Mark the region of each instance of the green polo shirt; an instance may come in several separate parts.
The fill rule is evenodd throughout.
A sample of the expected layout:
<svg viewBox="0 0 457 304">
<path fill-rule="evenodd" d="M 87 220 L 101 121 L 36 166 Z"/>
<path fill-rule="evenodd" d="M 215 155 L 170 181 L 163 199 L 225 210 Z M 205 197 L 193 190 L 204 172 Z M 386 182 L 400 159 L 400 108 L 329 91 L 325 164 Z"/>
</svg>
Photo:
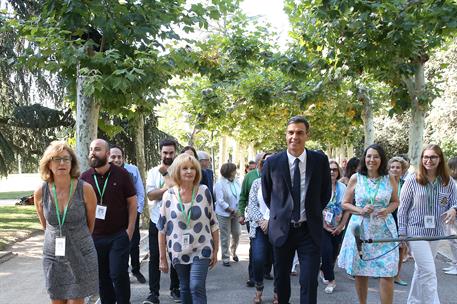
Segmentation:
<svg viewBox="0 0 457 304">
<path fill-rule="evenodd" d="M 242 184 L 238 207 L 241 216 L 244 216 L 245 208 L 247 207 L 249 198 L 249 193 L 252 185 L 254 181 L 255 180 L 261 177 L 259 171 L 256 169 L 247 173 L 244 178 Z"/>
</svg>

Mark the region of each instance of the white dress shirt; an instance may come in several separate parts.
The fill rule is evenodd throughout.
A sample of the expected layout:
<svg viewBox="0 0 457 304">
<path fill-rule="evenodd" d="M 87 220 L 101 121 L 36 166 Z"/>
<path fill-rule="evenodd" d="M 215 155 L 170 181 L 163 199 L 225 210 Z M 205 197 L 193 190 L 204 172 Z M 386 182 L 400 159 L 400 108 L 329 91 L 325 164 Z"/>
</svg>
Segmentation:
<svg viewBox="0 0 457 304">
<path fill-rule="evenodd" d="M 295 167 L 295 159 L 297 158 L 300 160 L 299 164 L 301 181 L 300 179 L 300 218 L 299 222 L 307 221 L 306 220 L 305 204 L 306 192 L 306 148 L 301 155 L 297 157 L 296 157 L 292 155 L 287 151 L 288 162 L 289 164 L 289 168 L 292 184 L 293 182 L 293 178 Z M 294 186 L 293 184 L 291 185 Z"/>
<path fill-rule="evenodd" d="M 146 194 L 154 190 L 157 190 L 162 188 L 164 182 L 164 178 L 160 172 L 159 169 L 160 166 L 156 166 L 148 171 L 146 182 Z M 154 200 L 152 201 L 148 199 L 149 205 L 150 214 L 150 218 L 153 223 L 157 224 L 159 218 L 160 212 L 160 208 L 162 204 L 162 200 Z"/>
</svg>

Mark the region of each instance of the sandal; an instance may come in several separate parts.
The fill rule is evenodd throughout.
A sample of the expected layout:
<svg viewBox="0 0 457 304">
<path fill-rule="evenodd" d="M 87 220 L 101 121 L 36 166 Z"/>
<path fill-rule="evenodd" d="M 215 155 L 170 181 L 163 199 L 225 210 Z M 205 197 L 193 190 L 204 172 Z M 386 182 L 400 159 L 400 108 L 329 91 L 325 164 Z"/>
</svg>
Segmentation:
<svg viewBox="0 0 457 304">
<path fill-rule="evenodd" d="M 272 304 L 279 304 L 278 296 L 277 293 L 274 293 Z"/>
<path fill-rule="evenodd" d="M 253 304 L 262 304 L 262 293 L 256 292 L 255 297 L 253 301 Z"/>
</svg>

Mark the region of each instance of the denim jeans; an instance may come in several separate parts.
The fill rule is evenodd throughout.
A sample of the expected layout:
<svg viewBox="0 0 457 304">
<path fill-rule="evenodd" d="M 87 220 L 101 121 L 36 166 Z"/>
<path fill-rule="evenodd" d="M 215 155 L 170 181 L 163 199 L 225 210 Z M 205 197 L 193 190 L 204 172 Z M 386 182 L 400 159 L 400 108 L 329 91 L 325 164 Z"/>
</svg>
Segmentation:
<svg viewBox="0 0 457 304">
<path fill-rule="evenodd" d="M 94 243 L 97 251 L 99 270 L 99 291 L 101 302 L 103 304 L 112 304 L 116 303 L 121 304 L 126 304 L 130 303 L 130 283 L 128 271 L 128 267 L 130 243 L 126 230 L 122 230 L 122 231 L 113 235 L 94 238 Z"/>
<path fill-rule="evenodd" d="M 263 283 L 265 272 L 265 266 L 269 259 L 272 254 L 272 247 L 269 241 L 268 236 L 264 233 L 260 227 L 257 227 L 256 230 L 255 238 L 251 239 L 252 255 L 253 259 L 254 279 L 256 286 L 256 290 L 263 290 Z"/>
<path fill-rule="evenodd" d="M 176 271 L 178 274 L 180 284 L 181 300 L 183 304 L 207 304 L 206 289 L 206 279 L 208 271 L 210 259 L 199 259 L 199 260 L 195 260 L 190 264 L 176 264 L 175 267 Z"/>
</svg>

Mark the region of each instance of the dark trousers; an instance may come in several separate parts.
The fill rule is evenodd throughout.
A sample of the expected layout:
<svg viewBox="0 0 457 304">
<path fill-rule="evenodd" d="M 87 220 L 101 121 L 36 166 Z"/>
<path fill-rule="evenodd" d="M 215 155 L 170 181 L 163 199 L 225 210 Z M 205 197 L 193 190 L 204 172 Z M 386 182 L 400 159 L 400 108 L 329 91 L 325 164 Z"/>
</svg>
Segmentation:
<svg viewBox="0 0 457 304">
<path fill-rule="evenodd" d="M 251 244 L 253 261 L 254 275 L 254 279 L 256 286 L 256 290 L 263 290 L 264 275 L 271 271 L 271 265 L 272 247 L 269 241 L 268 237 L 259 226 L 256 229 L 255 239 L 251 239 Z"/>
<path fill-rule="evenodd" d="M 248 270 L 249 279 L 250 281 L 254 281 L 254 272 L 252 252 L 252 239 L 250 239 L 249 253 Z M 248 235 L 250 231 L 250 227 L 249 222 L 245 222 Z"/>
<path fill-rule="evenodd" d="M 158 231 L 156 227 L 156 224 L 150 221 L 149 230 L 149 248 L 150 252 L 149 267 L 149 285 L 150 293 L 159 296 L 160 284 L 160 279 L 161 273 L 159 269 L 159 263 L 160 255 L 159 257 L 158 235 Z M 170 290 L 179 290 L 179 281 L 178 276 L 174 268 L 170 263 Z"/>
<path fill-rule="evenodd" d="M 324 275 L 324 278 L 329 281 L 333 281 L 335 279 L 334 270 L 335 262 L 338 255 L 339 249 L 342 239 L 342 232 L 338 235 L 334 236 L 330 233 L 324 229 L 323 234 L 321 248 L 321 269 Z"/>
<path fill-rule="evenodd" d="M 131 273 L 138 273 L 140 270 L 139 249 L 140 237 L 140 233 L 139 224 L 141 213 L 138 212 L 135 225 L 135 229 L 131 240 L 130 246 Z"/>
<path fill-rule="evenodd" d="M 99 289 L 100 299 L 102 304 L 126 304 L 130 303 L 130 284 L 128 270 L 128 265 L 130 242 L 126 231 L 124 230 L 118 233 L 104 237 L 98 237 L 93 240 L 97 251 L 99 270 Z"/>
<path fill-rule="evenodd" d="M 277 273 L 276 279 L 278 299 L 280 304 L 284 304 L 289 303 L 291 293 L 290 282 L 290 273 L 295 252 L 297 250 L 300 266 L 300 275 L 299 279 L 300 285 L 300 304 L 317 304 L 317 289 L 318 283 L 317 278 L 319 270 L 320 258 L 320 246 L 313 241 L 310 235 L 306 224 L 298 228 L 290 228 L 288 237 L 284 245 L 280 247 L 273 247 L 274 254 L 275 270 Z"/>
</svg>

